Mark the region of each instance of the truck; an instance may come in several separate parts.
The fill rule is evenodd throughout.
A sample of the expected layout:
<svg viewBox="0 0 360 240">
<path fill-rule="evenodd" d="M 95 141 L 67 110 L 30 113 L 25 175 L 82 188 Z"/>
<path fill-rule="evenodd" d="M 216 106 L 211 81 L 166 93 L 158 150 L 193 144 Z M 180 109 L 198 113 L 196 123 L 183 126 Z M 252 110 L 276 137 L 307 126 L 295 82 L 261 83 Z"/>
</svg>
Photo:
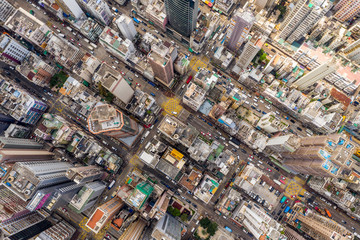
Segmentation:
<svg viewBox="0 0 360 240">
<path fill-rule="evenodd" d="M 193 77 L 193 76 L 190 75 L 187 80 L 186 83 L 187 84 L 189 84 Z"/>
<path fill-rule="evenodd" d="M 285 202 L 286 198 L 286 196 L 283 196 L 281 200 L 280 199 L 280 203 L 281 203 Z"/>
<path fill-rule="evenodd" d="M 277 180 L 273 180 L 276 184 L 281 185 L 281 184 L 282 183 Z"/>
<path fill-rule="evenodd" d="M 149 134 L 151 132 L 147 131 L 146 131 L 143 137 L 144 138 L 146 138 Z"/>
<path fill-rule="evenodd" d="M 286 207 L 284 211 L 284 213 L 285 213 L 289 212 L 290 208 L 291 207 L 287 206 Z"/>
<path fill-rule="evenodd" d="M 90 44 L 93 48 L 97 48 L 97 45 L 93 43 L 90 43 Z"/>
<path fill-rule="evenodd" d="M 118 11 L 119 10 L 114 7 L 112 7 L 112 10 L 117 13 Z"/>
<path fill-rule="evenodd" d="M 328 209 L 324 208 L 326 209 L 324 209 L 328 217 L 331 218 L 332 216 Z"/>
<path fill-rule="evenodd" d="M 115 184 L 115 180 L 111 180 L 113 181 L 108 185 L 108 189 L 110 190 L 114 185 Z"/>
</svg>

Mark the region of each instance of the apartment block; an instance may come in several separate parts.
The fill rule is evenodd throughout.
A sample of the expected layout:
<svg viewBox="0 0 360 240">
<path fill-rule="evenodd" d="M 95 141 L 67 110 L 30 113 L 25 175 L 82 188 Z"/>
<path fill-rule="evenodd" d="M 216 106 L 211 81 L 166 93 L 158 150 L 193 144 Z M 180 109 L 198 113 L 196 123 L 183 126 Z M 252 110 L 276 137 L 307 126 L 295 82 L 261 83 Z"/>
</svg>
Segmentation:
<svg viewBox="0 0 360 240">
<path fill-rule="evenodd" d="M 231 19 L 230 25 L 227 31 L 227 37 L 225 41 L 225 45 L 231 50 L 235 52 L 237 52 L 242 44 L 246 39 L 248 36 L 250 30 L 255 21 L 255 18 L 251 12 L 242 10 L 243 9 L 239 9 L 234 15 Z"/>
<path fill-rule="evenodd" d="M 137 33 L 135 26 L 132 19 L 129 17 L 123 15 L 118 18 L 117 18 L 115 22 L 117 25 L 120 31 L 125 38 L 130 40 L 132 41 L 135 37 Z"/>
<path fill-rule="evenodd" d="M 1 0 L 0 3 L 0 21 L 2 22 L 6 22 L 9 17 L 13 14 L 14 14 L 15 10 L 16 10 L 14 6 L 13 6 L 8 2 L 5 0 Z"/>
<path fill-rule="evenodd" d="M 124 204 L 123 201 L 118 198 L 113 198 L 99 206 L 93 213 L 90 217 L 85 226 L 89 228 L 89 229 L 95 233 L 97 233 L 114 217 Z"/>
<path fill-rule="evenodd" d="M 168 21 L 165 10 L 165 4 L 163 0 L 156 0 L 147 6 L 146 10 L 146 14 L 150 21 L 154 23 L 155 26 L 159 27 L 162 31 L 166 31 L 166 25 Z"/>
<path fill-rule="evenodd" d="M 273 133 L 285 131 L 284 130 L 289 127 L 289 124 L 284 121 L 276 116 L 276 114 L 272 112 L 270 112 L 262 116 L 257 124 L 257 127 L 259 127 L 265 131 L 269 133 Z"/>
<path fill-rule="evenodd" d="M 343 22 L 351 20 L 359 13 L 360 13 L 360 2 L 356 0 L 341 0 L 335 5 L 334 10 L 335 11 L 334 18 L 335 18 L 340 21 Z"/>
<path fill-rule="evenodd" d="M 174 51 L 176 51 L 174 47 L 168 43 L 165 45 L 160 44 L 158 45 L 153 45 L 151 50 L 147 57 L 148 60 L 154 73 L 154 77 L 163 84 L 167 87 L 169 87 L 173 84 L 174 78 L 174 70 L 173 61 L 176 60 L 172 58 L 171 53 Z"/>
<path fill-rule="evenodd" d="M 74 233 L 75 233 L 76 229 L 71 225 L 65 221 L 62 221 L 44 231 L 39 234 L 36 239 L 39 240 L 70 240 Z"/>
<path fill-rule="evenodd" d="M 206 91 L 201 87 L 194 83 L 190 83 L 187 87 L 187 89 L 184 95 L 183 96 L 183 103 L 189 107 L 196 112 L 196 110 L 197 112 L 205 99 Z"/>
<path fill-rule="evenodd" d="M 300 0 L 296 2 L 296 3 L 290 11 L 290 12 L 286 17 L 280 27 L 280 32 L 279 37 L 291 43 L 295 41 L 299 40 L 308 33 L 311 29 L 325 14 L 332 6 L 332 3 L 329 1 L 321 1 L 321 2 L 310 0 L 312 1 L 306 0 Z"/>
<path fill-rule="evenodd" d="M 94 165 L 90 165 L 88 166 L 74 167 L 67 170 L 66 175 L 66 177 L 78 184 L 86 182 L 90 182 L 101 179 L 104 174 L 104 172 L 101 168 Z"/>
<path fill-rule="evenodd" d="M 80 213 L 88 209 L 94 205 L 99 197 L 105 189 L 106 187 L 103 183 L 99 181 L 94 181 L 96 182 L 92 182 L 88 183 L 84 186 L 82 188 L 72 199 L 69 204 L 69 207 L 77 213 Z"/>
<path fill-rule="evenodd" d="M 11 38 L 7 35 L 2 35 L 0 38 L 0 49 L 2 52 L 2 56 L 8 59 L 9 60 L 19 64 L 29 55 L 30 51 L 27 49 L 22 45 L 15 40 Z"/>
<path fill-rule="evenodd" d="M 30 200 L 37 190 L 69 181 L 65 176 L 66 172 L 71 166 L 69 163 L 56 161 L 47 161 L 35 162 L 31 161 L 27 162 L 19 162 L 15 163 L 11 171 L 3 179 L 2 183 L 9 189 L 25 201 Z"/>
</svg>

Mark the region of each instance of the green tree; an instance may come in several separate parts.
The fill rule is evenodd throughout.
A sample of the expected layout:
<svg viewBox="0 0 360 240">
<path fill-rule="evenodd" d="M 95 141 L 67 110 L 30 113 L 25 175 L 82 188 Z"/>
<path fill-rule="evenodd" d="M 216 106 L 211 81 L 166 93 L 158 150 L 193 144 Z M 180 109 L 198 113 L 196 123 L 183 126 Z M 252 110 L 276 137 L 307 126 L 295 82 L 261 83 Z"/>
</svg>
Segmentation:
<svg viewBox="0 0 360 240">
<path fill-rule="evenodd" d="M 174 207 L 173 216 L 175 216 L 176 217 L 181 215 L 181 213 L 179 209 L 175 208 Z"/>
<path fill-rule="evenodd" d="M 182 213 L 180 217 L 183 222 L 187 221 L 188 219 L 188 215 L 185 213 L 183 213 L 183 215 Z"/>
<path fill-rule="evenodd" d="M 355 210 L 355 207 L 353 207 L 349 209 L 353 212 L 355 212 L 356 208 Z"/>
<path fill-rule="evenodd" d="M 199 223 L 200 223 L 200 226 L 204 228 L 206 228 L 210 225 L 211 221 L 206 217 L 207 218 L 202 218 Z"/>
<path fill-rule="evenodd" d="M 213 236 L 217 230 L 218 229 L 218 225 L 214 222 L 211 222 L 208 227 L 207 230 L 207 232 L 211 235 L 209 236 Z"/>
</svg>

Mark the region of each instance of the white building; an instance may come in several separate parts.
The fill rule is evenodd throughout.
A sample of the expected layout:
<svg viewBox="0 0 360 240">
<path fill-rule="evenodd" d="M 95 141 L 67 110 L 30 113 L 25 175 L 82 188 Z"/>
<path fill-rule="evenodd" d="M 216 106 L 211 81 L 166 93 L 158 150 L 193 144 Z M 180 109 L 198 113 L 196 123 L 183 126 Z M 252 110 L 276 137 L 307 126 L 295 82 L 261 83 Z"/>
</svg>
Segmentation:
<svg viewBox="0 0 360 240">
<path fill-rule="evenodd" d="M 353 61 L 358 64 L 360 64 L 360 39 L 347 46 L 344 50 L 343 48 L 343 52 L 347 58 Z"/>
<path fill-rule="evenodd" d="M 124 15 L 121 15 L 116 21 L 116 23 L 119 29 L 122 34 L 126 39 L 133 40 L 137 33 L 137 32 L 132 19 L 131 18 Z"/>
<path fill-rule="evenodd" d="M 268 239 L 287 239 L 281 232 L 283 227 L 277 221 L 270 217 L 264 209 L 253 203 L 245 203 L 239 207 L 238 211 L 234 214 L 236 217 L 235 221 L 242 223 L 244 227 L 252 233 L 256 239 L 261 239 L 261 236 L 267 236 Z"/>
<path fill-rule="evenodd" d="M 227 35 L 225 42 L 227 47 L 231 50 L 233 51 L 237 51 L 248 36 L 250 30 L 255 21 L 255 18 L 251 11 L 244 11 L 240 8 L 234 15 L 231 19 L 230 24 L 230 26 L 228 27 L 226 35 Z"/>
<path fill-rule="evenodd" d="M 187 89 L 183 97 L 183 103 L 185 104 L 193 110 L 197 112 L 204 101 L 206 92 L 203 88 L 192 82 L 187 87 Z"/>
<path fill-rule="evenodd" d="M 83 12 L 78 3 L 76 0 L 57 0 L 57 5 L 62 9 L 65 14 L 76 19 L 80 19 L 80 18 L 85 16 L 84 12 Z"/>
<path fill-rule="evenodd" d="M 268 113 L 262 116 L 257 125 L 259 127 L 265 131 L 269 133 L 273 133 L 280 132 L 286 129 L 289 125 L 285 122 L 278 118 L 275 113 L 271 112 Z"/>
<path fill-rule="evenodd" d="M 116 31 L 108 27 L 106 27 L 100 36 L 100 42 L 105 48 L 108 52 L 110 52 L 120 58 L 124 60 L 128 60 L 129 59 L 131 55 L 135 53 L 135 49 L 134 45 L 129 39 L 123 40 Z"/>
<path fill-rule="evenodd" d="M 330 63 L 325 63 L 317 67 L 305 75 L 303 76 L 293 83 L 293 86 L 298 88 L 300 90 L 304 90 L 315 83 L 323 79 L 328 75 L 336 71 L 337 67 L 336 67 L 335 63 L 329 62 Z"/>
<path fill-rule="evenodd" d="M 289 42 L 297 41 L 306 35 L 325 14 L 331 7 L 332 3 L 325 1 L 318 2 L 314 1 L 302 0 L 298 0 L 296 5 L 290 4 L 290 12 L 285 19 L 282 24 L 280 28 L 280 33 L 279 37 Z"/>
<path fill-rule="evenodd" d="M 108 5 L 105 0 L 90 0 L 84 1 L 80 0 L 79 2 L 83 7 L 89 13 L 99 21 L 104 24 L 107 25 L 109 25 L 113 19 L 112 14 Z"/>
<path fill-rule="evenodd" d="M 244 70 L 245 69 L 247 68 L 252 60 L 260 50 L 262 45 L 266 41 L 266 37 L 261 35 L 261 34 L 256 33 L 245 45 L 245 46 L 237 62 L 237 65 Z"/>
<path fill-rule="evenodd" d="M 2 22 L 6 22 L 9 17 L 14 13 L 16 9 L 9 3 L 5 0 L 0 0 L 0 21 Z"/>
<path fill-rule="evenodd" d="M 1 41 L 0 44 L 0 48 L 2 51 L 2 55 L 10 60 L 11 60 L 17 63 L 21 63 L 24 59 L 29 53 L 29 51 L 15 40 L 7 36 L 4 36 Z"/>
</svg>

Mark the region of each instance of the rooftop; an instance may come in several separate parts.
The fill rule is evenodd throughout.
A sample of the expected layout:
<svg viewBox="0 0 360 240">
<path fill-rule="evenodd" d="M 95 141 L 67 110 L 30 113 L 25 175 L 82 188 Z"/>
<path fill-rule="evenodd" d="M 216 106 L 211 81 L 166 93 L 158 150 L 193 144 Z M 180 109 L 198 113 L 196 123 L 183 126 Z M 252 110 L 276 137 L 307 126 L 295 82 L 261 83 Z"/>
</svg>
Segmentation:
<svg viewBox="0 0 360 240">
<path fill-rule="evenodd" d="M 122 114 L 123 113 L 118 110 L 117 110 L 112 106 L 107 104 L 103 104 L 101 105 L 97 105 L 92 111 L 88 119 L 88 123 L 89 129 L 92 133 L 97 134 L 110 131 L 119 130 L 123 127 L 124 123 L 123 124 Z"/>
</svg>

